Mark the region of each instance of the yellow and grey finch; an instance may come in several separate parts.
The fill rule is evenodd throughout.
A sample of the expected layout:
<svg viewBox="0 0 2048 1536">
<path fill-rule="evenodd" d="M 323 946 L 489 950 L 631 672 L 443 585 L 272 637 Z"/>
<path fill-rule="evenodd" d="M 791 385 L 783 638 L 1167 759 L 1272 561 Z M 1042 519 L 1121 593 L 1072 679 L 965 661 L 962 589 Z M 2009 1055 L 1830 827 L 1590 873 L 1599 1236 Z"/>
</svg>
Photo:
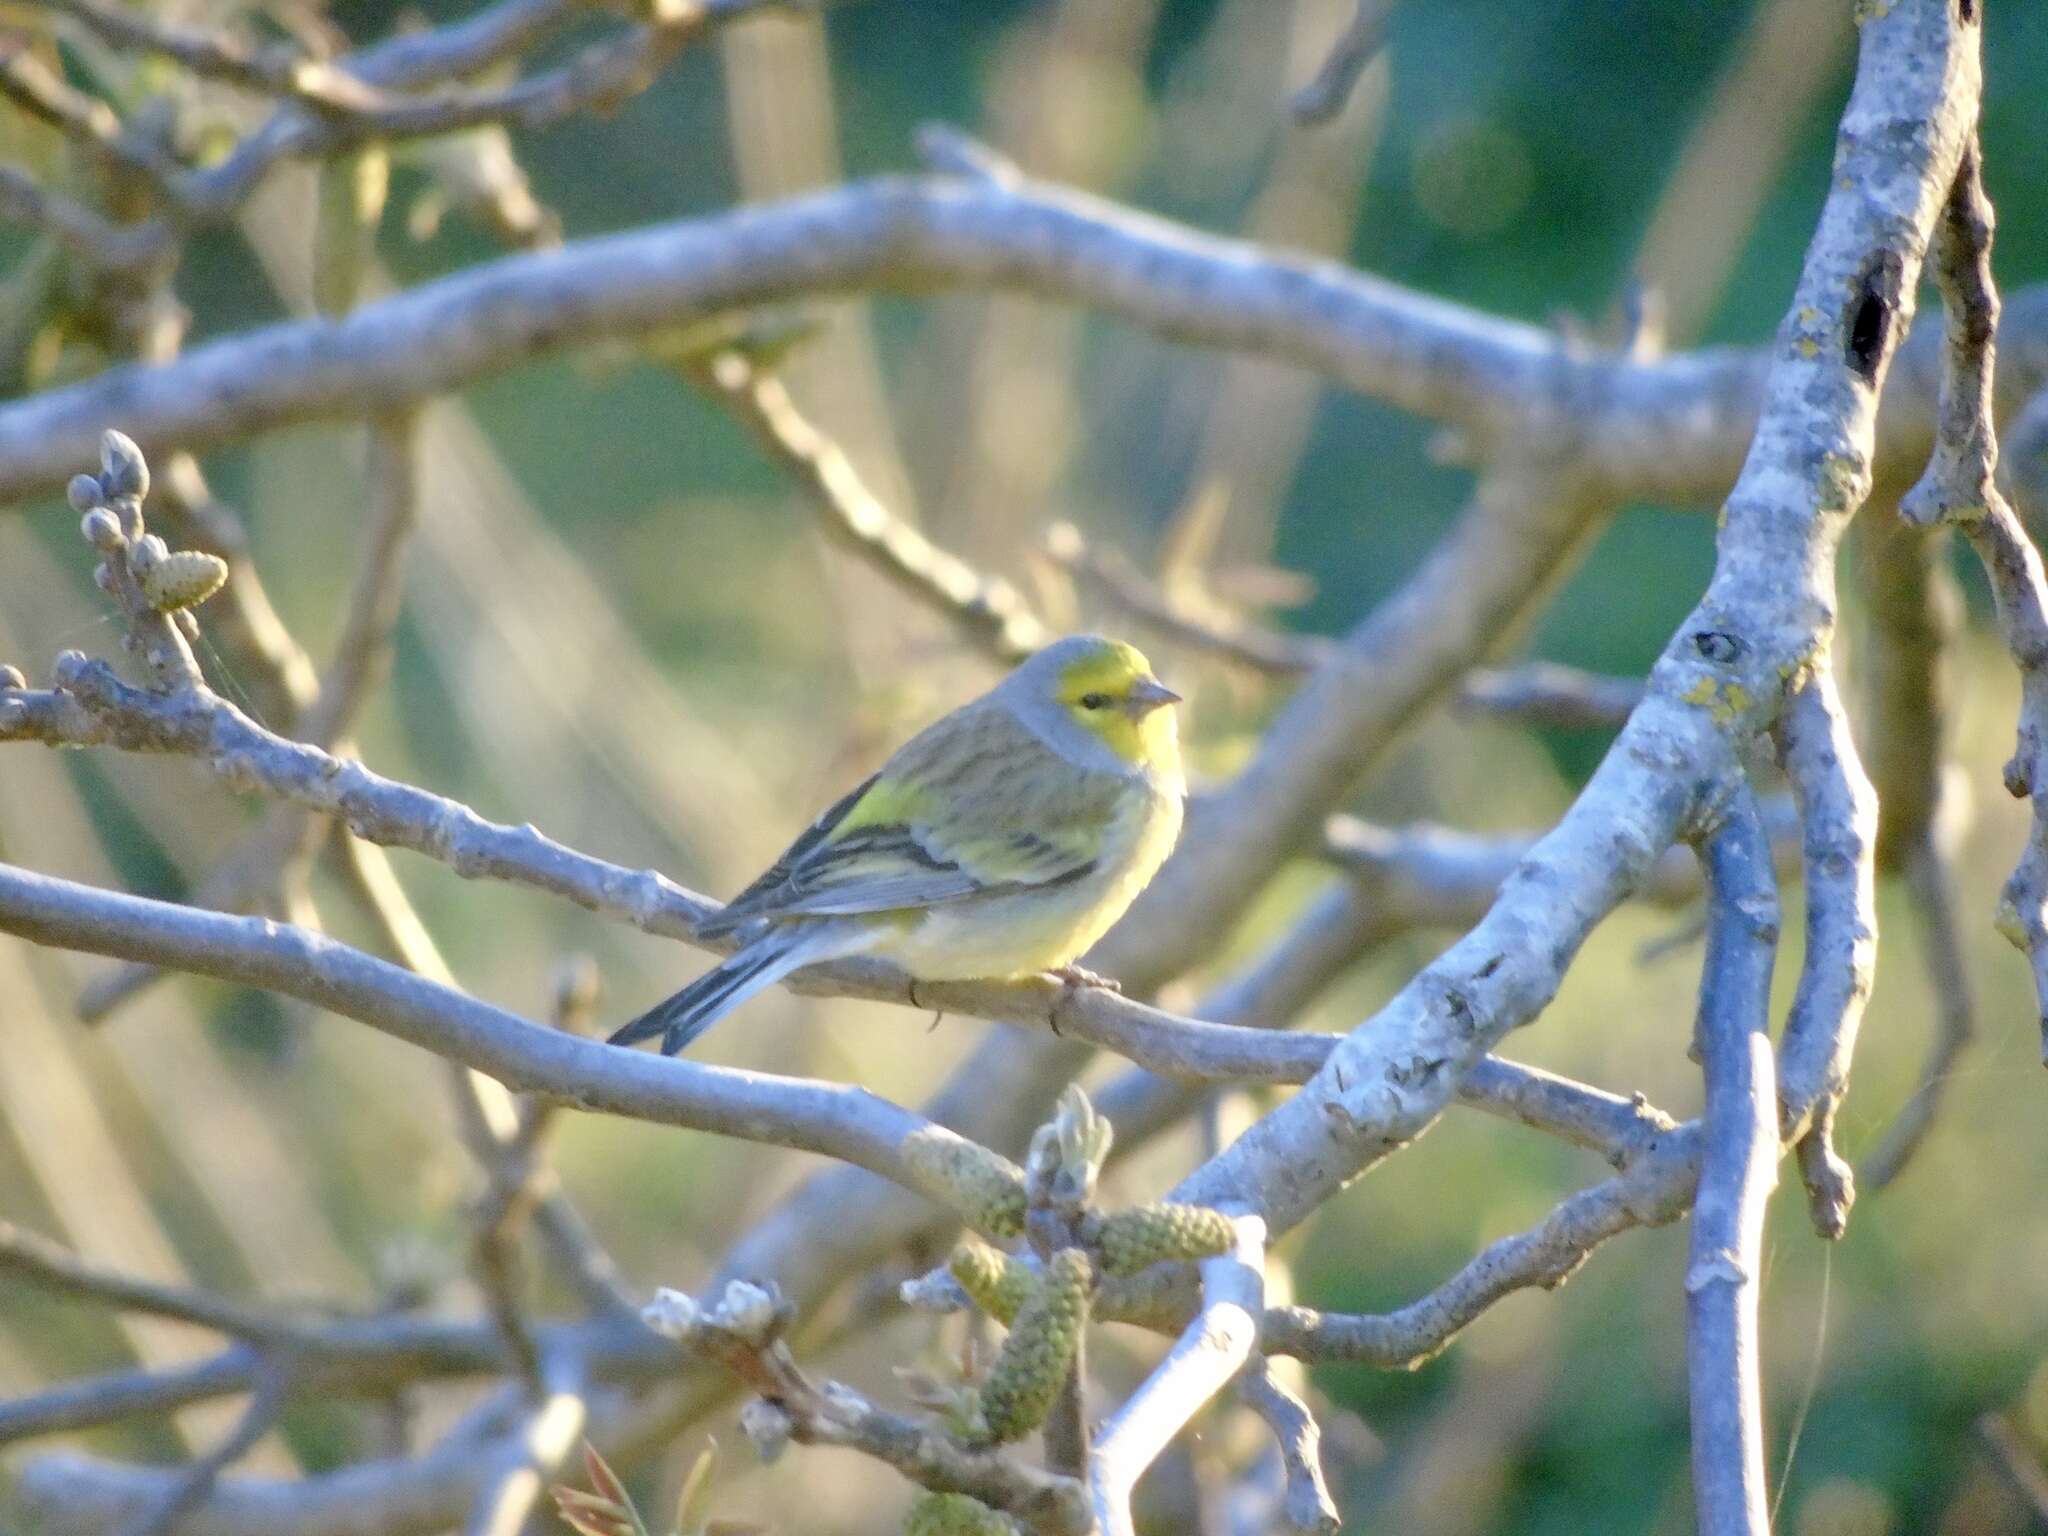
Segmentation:
<svg viewBox="0 0 2048 1536">
<path fill-rule="evenodd" d="M 703 977 L 615 1032 L 610 1041 L 624 1045 L 660 1035 L 663 1052 L 673 1054 L 747 999 L 804 965 L 859 954 L 887 956 L 924 980 L 997 979 L 1068 968 L 1121 916 L 1168 855 L 1180 831 L 1185 790 L 1172 705 L 1180 698 L 1157 680 L 1144 656 L 1126 643 L 1075 635 L 1037 652 L 988 693 L 940 719 L 901 747 L 876 774 L 821 815 L 768 870 L 699 930 L 705 936 L 738 935 L 740 947 Z"/>
</svg>

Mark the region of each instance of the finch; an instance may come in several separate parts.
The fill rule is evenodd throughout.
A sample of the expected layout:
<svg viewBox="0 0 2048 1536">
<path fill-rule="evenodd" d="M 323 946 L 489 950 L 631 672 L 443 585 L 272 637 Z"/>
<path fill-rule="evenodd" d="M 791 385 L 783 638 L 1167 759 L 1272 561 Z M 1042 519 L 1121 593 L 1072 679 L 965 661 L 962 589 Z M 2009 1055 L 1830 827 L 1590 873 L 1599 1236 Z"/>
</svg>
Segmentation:
<svg viewBox="0 0 2048 1536">
<path fill-rule="evenodd" d="M 1181 698 L 1157 680 L 1146 658 L 1131 645 L 1095 636 L 1072 636 L 1036 652 L 989 692 L 936 721 L 897 750 L 875 774 L 824 812 L 771 867 L 698 930 L 703 937 L 737 936 L 738 948 L 705 975 L 613 1033 L 611 1043 L 625 1046 L 660 1035 L 663 1054 L 674 1054 L 748 999 L 805 965 L 864 953 L 887 957 L 923 980 L 1005 979 L 1045 971 L 1083 976 L 1070 968 L 1123 914 L 1169 854 L 1182 826 L 1185 793 L 1174 708 Z"/>
</svg>

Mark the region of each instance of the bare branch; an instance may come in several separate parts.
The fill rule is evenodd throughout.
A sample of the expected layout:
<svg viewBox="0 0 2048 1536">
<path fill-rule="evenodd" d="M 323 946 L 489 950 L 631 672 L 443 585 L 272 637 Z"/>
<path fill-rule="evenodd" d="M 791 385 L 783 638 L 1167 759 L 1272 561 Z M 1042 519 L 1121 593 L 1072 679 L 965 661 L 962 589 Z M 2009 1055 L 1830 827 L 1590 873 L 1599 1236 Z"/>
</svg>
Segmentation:
<svg viewBox="0 0 2048 1536">
<path fill-rule="evenodd" d="M 1925 844 L 1919 856 L 1907 863 L 1904 875 L 1918 923 L 1920 944 L 1935 1009 L 1935 1032 L 1914 1088 L 1882 1141 L 1865 1162 L 1862 1176 L 1880 1190 L 1895 1180 L 1906 1167 L 1932 1127 L 1955 1064 L 1974 1036 L 1973 986 L 1963 956 L 1955 893 L 1947 861 Z"/>
<path fill-rule="evenodd" d="M 542 1395 L 490 1459 L 493 1464 L 465 1523 L 465 1536 L 522 1536 L 542 1503 L 548 1486 L 582 1440 L 589 1413 L 581 1363 L 572 1355 L 547 1362 L 540 1377 L 545 1384 Z"/>
<path fill-rule="evenodd" d="M 1974 1032 L 1973 987 L 1962 954 L 1950 853 L 1969 799 L 1948 783 L 1945 771 L 1951 735 L 1947 654 L 1962 620 L 1962 594 L 1947 562 L 1948 530 L 1922 530 L 1904 522 L 1863 520 L 1858 526 L 1867 554 L 1864 593 L 1871 615 L 1867 664 L 1871 675 L 1866 733 L 1871 775 L 1878 799 L 1877 865 L 1880 872 L 1901 875 L 1915 916 L 1916 935 L 1933 998 L 1934 1032 L 1916 1086 L 1860 1175 L 1882 1189 L 1902 1172 L 1932 1127 L 1950 1074 Z"/>
<path fill-rule="evenodd" d="M 224 1438 L 204 1456 L 186 1465 L 153 1506 L 141 1510 L 134 1520 L 120 1528 L 120 1536 L 166 1536 L 177 1528 L 182 1516 L 203 1501 L 222 1472 L 245 1455 L 272 1429 L 284 1406 L 284 1386 L 289 1369 L 287 1362 L 271 1358 L 260 1368 L 256 1388 L 238 1421 Z"/>
<path fill-rule="evenodd" d="M 1640 679 L 1591 673 L 1558 664 L 1538 662 L 1498 671 L 1477 671 L 1467 678 L 1459 697 L 1458 708 L 1467 713 L 1509 718 L 1522 723 L 1562 729 L 1606 729 L 1620 726 L 1643 697 L 1644 685 Z"/>
<path fill-rule="evenodd" d="M 474 1433 L 452 1435 L 421 1457 L 368 1463 L 289 1480 L 252 1477 L 222 1478 L 205 1503 L 184 1517 L 179 1536 L 360 1536 L 367 1528 L 385 1536 L 433 1536 L 458 1523 L 490 1467 Z M 154 1501 L 180 1474 L 176 1469 L 116 1464 L 66 1454 L 41 1457 L 26 1467 L 17 1483 L 23 1506 L 49 1536 L 100 1536 Z M 648 1416 L 656 1411 L 637 1398 L 594 1403 L 591 1436 L 607 1444 L 648 1435 Z M 663 1344 L 662 1359 L 681 1358 Z"/>
<path fill-rule="evenodd" d="M 1350 99 L 1360 78 L 1383 46 L 1383 33 L 1394 7 L 1394 0 L 1356 0 L 1354 12 L 1312 81 L 1298 91 L 1289 104 L 1294 121 L 1308 126 L 1319 125 L 1337 117 Z"/>
<path fill-rule="evenodd" d="M 1990 263 L 1994 215 L 1981 181 L 1981 159 L 1973 133 L 1944 204 L 1934 238 L 1933 273 L 1943 297 L 1946 326 L 1941 389 L 1940 432 L 1927 473 L 1902 505 L 1902 513 L 1917 521 L 1958 520 L 1989 576 L 2005 640 L 2021 673 L 2023 691 L 2017 750 L 2005 770 L 2006 787 L 2015 796 L 2033 799 L 2033 825 L 2029 845 L 2001 897 L 1997 926 L 2030 957 L 2042 1019 L 2044 1059 L 2048 1059 L 2048 584 L 2038 552 L 1996 483 L 1997 443 L 1991 411 L 1999 305 Z"/>
<path fill-rule="evenodd" d="M 1284 1514 L 1293 1530 L 1315 1536 L 1334 1536 L 1341 1526 L 1341 1517 L 1323 1474 L 1320 1450 L 1321 1431 L 1307 1403 L 1286 1387 L 1263 1356 L 1255 1353 L 1237 1379 L 1238 1398 L 1262 1418 L 1275 1437 L 1285 1472 Z"/>
<path fill-rule="evenodd" d="M 316 700 L 297 726 L 297 733 L 312 746 L 332 750 L 350 731 L 373 690 L 381 684 L 388 670 L 401 601 L 402 558 L 419 511 L 418 422 L 410 413 L 377 417 L 369 428 L 365 474 L 368 490 L 369 519 L 357 573 L 345 609 L 342 630 Z"/>
<path fill-rule="evenodd" d="M 1220 1207 L 1252 1202 L 1281 1233 L 1345 1183 L 1431 1123 L 1474 1060 L 1545 1006 L 1590 930 L 1700 811 L 1693 788 L 1731 780 L 1739 747 L 1775 718 L 1785 682 L 1826 648 L 1834 611 L 1833 556 L 1850 513 L 1868 489 L 1879 390 L 1910 304 L 1924 241 L 1959 160 L 1976 102 L 1973 37 L 1939 0 L 1912 0 L 1866 21 L 1835 181 L 1775 352 L 1756 440 L 1725 512 L 1716 577 L 1653 671 L 1649 691 L 1576 804 L 1527 858 L 1486 918 L 1336 1049 L 1317 1077 L 1174 1191 L 1173 1198 Z M 1256 768 L 1238 782 L 1249 790 L 1263 781 Z M 1284 718 L 1268 749 L 1287 740 Z"/>
<path fill-rule="evenodd" d="M 1012 1514 L 1045 1536 L 1080 1536 L 1091 1528 L 1079 1482 L 1024 1466 L 997 1452 L 970 1449 L 945 1429 L 876 1407 L 860 1394 L 836 1382 L 814 1383 L 797 1365 L 784 1338 L 795 1311 L 777 1292 L 745 1281 L 731 1281 L 709 1308 L 674 1291 L 664 1291 L 644 1314 L 654 1328 L 691 1351 L 717 1361 L 760 1395 L 743 1423 L 766 1459 L 772 1460 L 787 1441 L 848 1447 L 890 1464 L 910 1480 L 934 1491 L 965 1493 Z"/>
<path fill-rule="evenodd" d="M 825 535 L 867 562 L 912 597 L 946 617 L 995 660 L 1006 665 L 1021 661 L 1051 637 L 1020 593 L 1007 581 L 985 576 L 902 521 L 871 492 L 841 448 L 804 417 L 778 377 L 757 367 L 741 350 L 727 350 L 688 373 L 750 429 L 767 450 L 807 492 Z"/>
<path fill-rule="evenodd" d="M 1624 1173 L 1568 1197 L 1532 1229 L 1496 1240 L 1430 1294 L 1385 1315 L 1328 1314 L 1301 1307 L 1269 1309 L 1261 1332 L 1264 1350 L 1314 1361 L 1347 1360 L 1406 1370 L 1438 1354 L 1493 1304 L 1521 1289 L 1558 1287 L 1607 1239 L 1637 1226 L 1665 1224 L 1682 1216 L 1691 1204 L 1699 1174 L 1702 1130 L 1696 1122 L 1666 1129 L 1633 1154 Z"/>
<path fill-rule="evenodd" d="M 1036 183 L 1015 189 L 957 180 L 881 180 L 758 208 L 570 245 L 540 260 L 514 255 L 364 306 L 339 321 L 294 321 L 200 347 L 158 368 L 113 370 L 84 383 L 0 408 L 0 504 L 54 487 L 91 454 L 106 423 L 117 418 L 145 449 L 205 449 L 294 421 L 359 417 L 405 406 L 563 347 L 639 336 L 734 307 L 855 289 L 921 291 L 946 284 L 1008 287 L 1097 307 L 1176 338 L 1282 357 L 1424 416 L 1461 422 L 1526 421 L 1532 402 L 1569 402 L 1590 466 L 1605 483 L 1646 499 L 1696 500 L 1727 484 L 1754 423 L 1762 360 L 1742 353 L 1682 355 L 1652 363 L 1561 356 L 1548 332 L 1459 309 L 1323 263 L 1267 255 Z M 1928 391 L 1911 376 L 1887 408 L 1887 445 L 1910 454 L 1929 441 Z"/>
<path fill-rule="evenodd" d="M 167 1414 L 185 1406 L 254 1391 L 272 1360 L 287 1364 L 285 1392 L 292 1399 L 340 1395 L 384 1398 L 406 1384 L 505 1376 L 516 1366 L 500 1331 L 489 1320 L 450 1320 L 403 1314 L 335 1317 L 254 1343 L 239 1343 L 203 1360 L 158 1370 L 123 1369 L 81 1378 L 0 1405 L 0 1444 L 139 1417 Z M 593 1382 L 639 1388 L 672 1376 L 686 1358 L 640 1324 L 637 1314 L 610 1314 L 582 1322 L 540 1321 L 533 1329 L 537 1349 L 546 1361 L 575 1359 Z"/>
<path fill-rule="evenodd" d="M 1101 1536 L 1134 1536 L 1130 1502 L 1137 1480 L 1196 1413 L 1239 1373 L 1257 1341 L 1263 1308 L 1265 1224 L 1257 1215 L 1236 1215 L 1237 1246 L 1232 1253 L 1201 1262 L 1203 1294 L 1201 1310 L 1153 1373 L 1100 1428 L 1088 1460 L 1090 1491 Z"/>
<path fill-rule="evenodd" d="M 1934 451 L 1924 474 L 1901 501 L 1900 514 L 1918 526 L 1973 522 L 1989 514 L 1999 497 L 1995 482 L 1998 454 L 1994 422 L 1994 386 L 1999 300 L 1990 260 L 1996 219 L 1982 183 L 1980 147 L 1974 125 L 1934 235 L 1931 275 L 1942 296 L 1945 320 L 1942 379 Z"/>
<path fill-rule="evenodd" d="M 1070 523 L 1052 527 L 1045 542 L 1049 556 L 1076 579 L 1099 590 L 1123 613 L 1193 649 L 1218 656 L 1264 674 L 1289 678 L 1304 676 L 1331 659 L 1338 644 L 1324 637 L 1265 628 L 1219 612 L 1197 612 L 1164 590 L 1119 551 L 1091 547 Z M 1474 670 L 1463 681 L 1456 701 L 1461 711 L 1562 728 L 1618 727 L 1643 694 L 1640 680 L 1602 676 L 1552 663 L 1534 663 L 1503 670 Z"/>
<path fill-rule="evenodd" d="M 1965 527 L 1965 534 L 1989 574 L 2003 633 L 2022 675 L 2022 703 L 2017 748 L 2004 773 L 2006 788 L 2017 797 L 2031 797 L 2034 817 L 2027 847 L 2001 894 L 1997 919 L 1998 930 L 2029 956 L 2043 1015 L 2043 1057 L 2048 1060 L 2048 577 L 2044 577 L 2041 557 L 2015 515 L 2002 502 L 1983 518 Z"/>
<path fill-rule="evenodd" d="M 129 133 L 109 105 L 71 85 L 37 55 L 26 38 L 17 34 L 0 45 L 0 93 L 24 112 L 57 130 L 94 160 L 112 170 L 129 174 L 160 191 L 170 186 L 179 168 L 161 146 Z"/>
<path fill-rule="evenodd" d="M 43 944 L 140 960 L 273 990 L 350 1017 L 523 1090 L 541 1092 L 582 1108 L 782 1145 L 841 1158 L 918 1189 L 900 1158 L 904 1137 L 932 1130 L 921 1117 L 861 1090 L 621 1051 L 545 1028 L 320 936 L 282 924 L 201 911 L 85 887 L 0 864 L 0 928 Z"/>
<path fill-rule="evenodd" d="M 1875 890 L 1877 799 L 1862 770 L 1830 666 L 1823 656 L 1793 689 L 1778 724 L 1779 751 L 1802 814 L 1807 905 L 1805 963 L 1785 1029 L 1778 1089 L 1785 1134 L 1796 1141 L 1813 1224 L 1823 1238 L 1840 1238 L 1854 1197 L 1853 1174 L 1832 1147 L 1832 1123 L 1843 1097 L 1861 1016 L 1874 979 L 1877 940 Z"/>
<path fill-rule="evenodd" d="M 1079 584 L 1095 590 L 1120 612 L 1178 643 L 1265 674 L 1292 679 L 1309 673 L 1331 656 L 1335 643 L 1323 636 L 1297 634 L 1256 625 L 1219 611 L 1199 611 L 1165 590 L 1119 550 L 1091 545 L 1071 523 L 1056 523 L 1048 531 L 1044 542 L 1045 554 Z"/>
<path fill-rule="evenodd" d="M 2001 1477 L 2024 1505 L 2037 1531 L 2048 1531 L 2048 1473 L 2019 1434 L 2004 1416 L 1995 1412 L 1982 1415 L 1974 1426 L 1977 1439 Z"/>
<path fill-rule="evenodd" d="M 0 1222 L 0 1273 L 42 1289 L 85 1297 L 100 1303 L 177 1319 L 251 1341 L 266 1342 L 299 1338 L 321 1321 L 315 1313 L 288 1313 L 257 1304 L 239 1302 L 217 1294 L 156 1283 L 106 1270 L 80 1259 L 54 1241 L 5 1222 Z"/>
<path fill-rule="evenodd" d="M 583 12 L 585 0 L 501 0 L 447 25 L 423 31 L 399 33 L 355 53 L 345 61 L 348 71 L 367 83 L 389 90 L 414 89 L 447 79 L 473 75 L 542 43 Z"/>
<path fill-rule="evenodd" d="M 0 219 L 52 235 L 70 255 L 96 271 L 137 276 L 165 256 L 168 246 L 152 228 L 115 224 L 84 204 L 38 184 L 28 173 L 13 165 L 0 165 Z"/>
<path fill-rule="evenodd" d="M 1713 902 L 1697 1029 L 1706 1081 L 1699 1183 L 1693 1211 L 1686 1281 L 1694 1494 L 1701 1536 L 1768 1536 L 1770 1524 L 1764 1475 L 1757 1311 L 1766 1205 L 1776 1178 L 1779 1119 L 1769 1024 L 1770 981 L 1778 929 L 1777 895 L 1760 822 L 1747 788 L 1738 788 L 1706 850 Z"/>
<path fill-rule="evenodd" d="M 1425 824 L 1392 829 L 1339 815 L 1326 828 L 1324 856 L 1365 884 L 1380 933 L 1423 927 L 1464 928 L 1480 920 L 1542 837 L 1537 833 L 1481 835 Z M 1689 848 L 1675 846 L 1666 850 L 1646 871 L 1633 895 L 1647 904 L 1669 908 L 1685 907 L 1698 899 L 1704 888 L 1698 860 Z M 1799 858 L 1797 808 L 1782 799 L 1767 803 L 1763 811 L 1778 865 L 1789 867 Z"/>
<path fill-rule="evenodd" d="M 255 47 L 224 30 L 194 30 L 161 23 L 136 10 L 98 0 L 36 0 L 40 4 L 73 18 L 112 47 L 161 54 L 196 74 L 260 93 L 295 97 L 320 108 L 346 111 L 363 109 L 375 103 L 378 94 L 352 76 L 321 63 L 290 42 Z"/>
</svg>

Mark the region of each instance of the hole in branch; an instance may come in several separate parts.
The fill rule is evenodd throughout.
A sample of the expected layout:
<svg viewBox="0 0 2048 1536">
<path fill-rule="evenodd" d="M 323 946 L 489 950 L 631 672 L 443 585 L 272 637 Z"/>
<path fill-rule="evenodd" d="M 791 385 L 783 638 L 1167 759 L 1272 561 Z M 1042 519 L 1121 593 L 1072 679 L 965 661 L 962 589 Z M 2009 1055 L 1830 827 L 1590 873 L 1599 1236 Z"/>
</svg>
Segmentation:
<svg viewBox="0 0 2048 1536">
<path fill-rule="evenodd" d="M 1859 281 L 1848 323 L 1846 361 L 1853 372 L 1867 384 L 1873 384 L 1890 347 L 1893 320 L 1898 308 L 1900 281 L 1899 259 L 1890 252 L 1881 252 Z"/>
<path fill-rule="evenodd" d="M 1735 661 L 1742 655 L 1743 643 L 1737 636 L 1721 631 L 1704 630 L 1695 633 L 1692 637 L 1693 646 L 1703 659 L 1716 664 L 1727 664 Z"/>
</svg>

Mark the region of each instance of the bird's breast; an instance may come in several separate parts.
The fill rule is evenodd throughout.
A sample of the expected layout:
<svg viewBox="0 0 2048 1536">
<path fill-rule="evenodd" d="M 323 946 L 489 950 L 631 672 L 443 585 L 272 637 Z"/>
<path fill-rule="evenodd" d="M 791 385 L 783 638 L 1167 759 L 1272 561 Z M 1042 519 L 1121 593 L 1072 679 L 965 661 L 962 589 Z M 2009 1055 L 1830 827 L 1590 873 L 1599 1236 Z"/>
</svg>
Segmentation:
<svg viewBox="0 0 2048 1536">
<path fill-rule="evenodd" d="M 1182 795 L 1157 784 L 1136 781 L 1106 828 L 1094 867 L 1084 877 L 1057 885 L 1001 893 L 933 907 L 899 935 L 885 942 L 881 950 L 923 978 L 933 980 L 1013 977 L 1058 968 L 1079 959 L 1121 917 L 1171 852 L 1182 822 Z"/>
</svg>

